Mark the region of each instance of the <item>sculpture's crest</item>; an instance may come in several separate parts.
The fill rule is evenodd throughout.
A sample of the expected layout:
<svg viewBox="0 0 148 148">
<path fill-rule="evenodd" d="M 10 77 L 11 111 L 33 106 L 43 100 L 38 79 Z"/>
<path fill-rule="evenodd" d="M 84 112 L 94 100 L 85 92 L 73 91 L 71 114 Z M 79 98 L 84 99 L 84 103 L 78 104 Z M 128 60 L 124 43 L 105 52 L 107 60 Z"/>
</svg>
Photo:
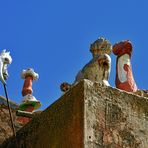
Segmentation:
<svg viewBox="0 0 148 148">
<path fill-rule="evenodd" d="M 5 81 L 8 77 L 7 65 L 12 63 L 12 59 L 10 55 L 10 52 L 8 52 L 4 49 L 0 54 L 0 79 L 4 85 L 5 84 L 7 83 Z"/>
<path fill-rule="evenodd" d="M 93 57 L 98 56 L 96 55 L 106 54 L 110 55 L 112 48 L 112 46 L 110 42 L 104 38 L 102 37 L 101 37 L 93 43 L 91 44 L 90 49 L 91 54 L 92 52 Z"/>
<path fill-rule="evenodd" d="M 124 40 L 126 41 L 117 42 L 119 43 L 114 44 L 113 49 L 113 53 L 119 57 L 125 54 L 129 54 L 127 55 L 131 56 L 133 48 L 132 50 L 132 43 L 128 40 Z"/>
</svg>

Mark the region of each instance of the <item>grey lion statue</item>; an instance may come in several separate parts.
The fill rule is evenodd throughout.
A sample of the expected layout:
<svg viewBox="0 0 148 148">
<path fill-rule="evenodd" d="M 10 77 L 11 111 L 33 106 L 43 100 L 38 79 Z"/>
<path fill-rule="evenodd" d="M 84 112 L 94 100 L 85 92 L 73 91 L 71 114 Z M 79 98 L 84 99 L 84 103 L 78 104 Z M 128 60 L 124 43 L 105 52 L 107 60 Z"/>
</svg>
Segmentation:
<svg viewBox="0 0 148 148">
<path fill-rule="evenodd" d="M 10 55 L 10 52 L 6 52 L 6 50 L 3 50 L 0 54 L 0 79 L 3 84 L 6 84 L 6 81 L 9 75 L 8 76 L 7 65 L 12 63 L 12 59 Z"/>
<path fill-rule="evenodd" d="M 75 79 L 75 81 L 72 85 L 66 82 L 62 83 L 60 87 L 61 91 L 65 92 L 67 91 L 74 85 L 78 82 L 84 79 L 86 79 L 103 84 L 104 85 L 109 86 L 109 82 L 108 81 L 110 73 L 111 63 L 111 59 L 109 55 L 110 55 L 112 50 L 112 46 L 110 42 L 104 38 L 102 37 L 101 37 L 95 41 L 95 42 L 90 45 L 90 52 L 91 52 L 93 57 L 91 61 L 82 68 L 83 69 L 79 71 Z"/>
</svg>

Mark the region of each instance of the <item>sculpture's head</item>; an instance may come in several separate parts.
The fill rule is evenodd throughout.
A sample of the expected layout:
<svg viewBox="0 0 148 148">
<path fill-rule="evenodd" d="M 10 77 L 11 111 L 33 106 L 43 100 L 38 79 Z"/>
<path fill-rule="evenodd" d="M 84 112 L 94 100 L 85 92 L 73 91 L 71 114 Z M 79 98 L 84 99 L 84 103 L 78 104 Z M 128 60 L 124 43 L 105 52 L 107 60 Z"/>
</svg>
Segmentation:
<svg viewBox="0 0 148 148">
<path fill-rule="evenodd" d="M 66 92 L 70 89 L 71 85 L 69 83 L 65 82 L 63 82 L 60 86 L 61 91 Z"/>
<path fill-rule="evenodd" d="M 10 55 L 10 52 L 6 52 L 6 50 L 3 50 L 0 54 L 0 79 L 4 85 L 5 84 L 7 83 L 5 81 L 8 77 L 7 65 L 12 63 L 12 59 Z"/>
<path fill-rule="evenodd" d="M 90 52 L 92 53 L 93 57 L 95 57 L 102 54 L 106 54 L 110 55 L 111 54 L 112 46 L 110 42 L 104 38 L 102 37 L 100 37 L 100 38 L 90 45 Z"/>
<path fill-rule="evenodd" d="M 132 45 L 130 41 L 128 40 L 124 40 L 126 41 L 122 41 L 118 43 L 114 44 L 113 49 L 114 50 L 112 50 L 115 55 L 120 56 L 124 55 L 125 54 L 129 54 L 131 57 L 132 51 Z"/>
<path fill-rule="evenodd" d="M 109 70 L 111 66 L 111 59 L 109 55 L 107 54 L 103 54 L 99 56 L 98 62 L 99 66 L 105 70 Z"/>
</svg>

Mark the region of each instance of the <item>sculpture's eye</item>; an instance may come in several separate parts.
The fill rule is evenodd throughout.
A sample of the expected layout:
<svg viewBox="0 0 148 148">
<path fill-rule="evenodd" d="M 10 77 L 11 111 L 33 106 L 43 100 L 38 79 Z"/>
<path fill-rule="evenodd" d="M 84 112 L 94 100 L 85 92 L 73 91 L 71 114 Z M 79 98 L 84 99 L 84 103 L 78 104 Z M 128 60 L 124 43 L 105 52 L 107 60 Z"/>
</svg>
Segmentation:
<svg viewBox="0 0 148 148">
<path fill-rule="evenodd" d="M 7 58 L 4 59 L 5 62 L 9 62 L 9 59 Z"/>
</svg>

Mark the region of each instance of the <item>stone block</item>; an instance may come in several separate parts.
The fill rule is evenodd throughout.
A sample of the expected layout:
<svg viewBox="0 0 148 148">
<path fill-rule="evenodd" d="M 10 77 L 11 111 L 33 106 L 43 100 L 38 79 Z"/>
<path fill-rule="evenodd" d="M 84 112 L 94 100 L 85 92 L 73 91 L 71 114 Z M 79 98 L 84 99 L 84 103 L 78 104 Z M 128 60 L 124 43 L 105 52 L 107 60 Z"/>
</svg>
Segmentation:
<svg viewBox="0 0 148 148">
<path fill-rule="evenodd" d="M 16 147 L 23 148 L 89 148 L 147 148 L 148 144 L 148 99 L 145 97 L 141 97 L 132 93 L 128 93 L 108 86 L 103 86 L 98 83 L 89 81 L 90 80 L 85 80 L 80 82 L 74 86 L 66 93 L 59 99 L 40 114 L 33 118 L 33 120 L 17 132 L 16 138 L 12 137 L 8 140 L 3 143 L 2 147 L 12 148 Z"/>
</svg>

